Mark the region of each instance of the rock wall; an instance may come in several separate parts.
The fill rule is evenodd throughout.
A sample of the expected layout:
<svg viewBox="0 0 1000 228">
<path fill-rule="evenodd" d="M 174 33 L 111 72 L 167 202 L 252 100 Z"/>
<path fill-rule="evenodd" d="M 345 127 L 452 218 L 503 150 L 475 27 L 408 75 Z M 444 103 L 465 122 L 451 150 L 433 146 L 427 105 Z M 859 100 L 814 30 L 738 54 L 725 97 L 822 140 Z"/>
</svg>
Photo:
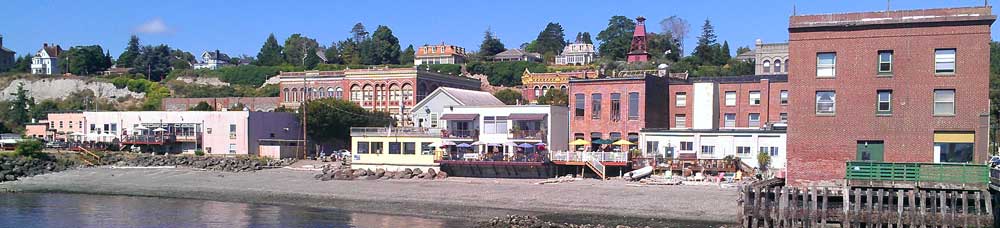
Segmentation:
<svg viewBox="0 0 1000 228">
<path fill-rule="evenodd" d="M 112 83 L 95 81 L 82 78 L 45 78 L 36 80 L 24 79 L 15 79 L 5 88 L 0 92 L 0 100 L 8 101 L 14 98 L 12 94 L 16 93 L 18 86 L 23 83 L 25 89 L 29 91 L 29 95 L 37 101 L 52 99 L 60 100 L 65 98 L 78 91 L 87 90 L 93 91 L 95 96 L 112 100 L 122 97 L 131 97 L 139 99 L 144 98 L 145 93 L 137 93 L 130 91 L 126 88 L 117 88 Z"/>
<path fill-rule="evenodd" d="M 23 177 L 28 177 L 53 172 L 57 172 L 76 167 L 78 163 L 70 160 L 65 160 L 55 159 L 51 160 L 47 159 L 37 159 L 22 157 L 0 157 L 0 182 L 9 181 L 13 181 Z"/>
<path fill-rule="evenodd" d="M 283 167 L 289 165 L 295 161 L 294 159 L 286 159 L 278 160 L 262 159 L 247 157 L 226 157 L 204 156 L 176 155 L 154 155 L 142 154 L 114 153 L 103 157 L 101 162 L 108 165 L 138 167 L 161 166 L 178 166 L 228 172 L 249 172 L 269 168 Z"/>
</svg>

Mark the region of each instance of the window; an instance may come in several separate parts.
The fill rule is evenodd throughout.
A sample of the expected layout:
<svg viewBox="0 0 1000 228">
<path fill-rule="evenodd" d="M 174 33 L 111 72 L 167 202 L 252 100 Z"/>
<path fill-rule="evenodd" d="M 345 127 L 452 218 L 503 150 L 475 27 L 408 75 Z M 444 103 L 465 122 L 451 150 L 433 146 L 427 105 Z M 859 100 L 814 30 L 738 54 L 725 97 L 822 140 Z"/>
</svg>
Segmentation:
<svg viewBox="0 0 1000 228">
<path fill-rule="evenodd" d="M 236 152 L 236 145 L 235 143 L 231 143 L 230 145 L 229 143 L 229 151 L 227 151 L 231 154 L 235 154 Z"/>
<path fill-rule="evenodd" d="M 971 132 L 935 132 L 934 137 L 934 158 L 935 162 L 944 163 L 969 163 L 973 161 L 975 133 Z"/>
<path fill-rule="evenodd" d="M 366 154 L 370 153 L 369 148 L 369 142 L 359 141 L 357 143 L 356 153 L 361 154 Z"/>
<path fill-rule="evenodd" d="M 435 149 L 430 145 L 433 143 L 427 142 L 422 142 L 421 145 L 421 154 L 424 155 L 433 155 Z"/>
<path fill-rule="evenodd" d="M 761 103 L 761 96 L 760 91 L 750 91 L 749 94 L 749 104 L 752 105 L 760 105 Z"/>
<path fill-rule="evenodd" d="M 735 128 L 736 124 L 736 114 L 734 113 L 728 113 L 724 114 L 724 126 L 727 128 Z"/>
<path fill-rule="evenodd" d="M 779 120 L 782 122 L 787 122 L 788 120 L 788 113 L 779 113 Z"/>
<path fill-rule="evenodd" d="M 613 141 L 617 141 L 621 139 L 622 134 L 619 132 L 613 132 L 609 133 L 609 139 Z"/>
<path fill-rule="evenodd" d="M 937 90 L 934 90 L 934 115 L 955 115 L 955 90 L 947 89 L 941 89 Z"/>
<path fill-rule="evenodd" d="M 432 113 L 429 115 L 429 119 L 430 125 L 433 129 L 434 128 L 438 127 L 438 114 L 436 113 Z"/>
<path fill-rule="evenodd" d="M 881 74 L 891 74 L 892 72 L 893 51 L 889 50 L 884 50 L 886 51 L 879 51 L 878 54 L 879 59 L 878 62 L 878 73 Z"/>
<path fill-rule="evenodd" d="M 585 95 L 583 94 L 576 94 L 574 95 L 575 101 L 575 109 L 574 107 L 575 113 L 575 117 L 583 117 L 585 114 Z"/>
<path fill-rule="evenodd" d="M 773 72 L 776 73 L 781 73 L 781 60 L 775 60 L 774 63 L 774 68 Z"/>
<path fill-rule="evenodd" d="M 646 146 L 646 151 L 647 153 L 652 155 L 656 155 L 660 154 L 659 152 L 658 141 L 647 141 Z"/>
<path fill-rule="evenodd" d="M 684 92 L 679 92 L 675 94 L 676 106 L 679 107 L 685 107 L 686 105 L 686 93 Z"/>
<path fill-rule="evenodd" d="M 388 154 L 401 154 L 401 143 L 399 142 L 389 142 L 388 149 Z"/>
<path fill-rule="evenodd" d="M 680 141 L 680 150 L 683 151 L 692 151 L 693 149 L 693 142 L 686 142 L 682 141 L 681 143 Z"/>
<path fill-rule="evenodd" d="M 879 90 L 881 91 L 877 91 L 877 114 L 891 114 L 891 97 L 892 91 L 890 90 Z"/>
<path fill-rule="evenodd" d="M 376 154 L 382 154 L 383 150 L 383 143 L 381 142 L 371 142 L 370 145 L 370 149 L 369 153 Z"/>
<path fill-rule="evenodd" d="M 236 124 L 230 124 L 229 126 L 230 132 L 231 134 L 235 134 L 236 132 Z"/>
<path fill-rule="evenodd" d="M 601 94 L 595 93 L 591 95 L 592 105 L 592 109 L 591 113 L 592 119 L 600 119 L 601 109 Z"/>
<path fill-rule="evenodd" d="M 611 108 L 610 113 L 611 111 L 610 117 L 612 121 L 616 121 L 620 120 L 620 116 L 621 112 L 620 107 L 620 102 L 621 94 L 619 93 L 612 93 L 610 96 L 610 102 Z"/>
<path fill-rule="evenodd" d="M 835 77 L 836 73 L 835 74 L 836 58 L 836 53 L 817 53 L 817 77 Z"/>
<path fill-rule="evenodd" d="M 736 96 L 736 92 L 734 91 L 726 91 L 725 94 L 725 105 L 728 106 L 735 106 L 737 97 Z"/>
<path fill-rule="evenodd" d="M 746 156 L 750 155 L 751 151 L 751 147 L 747 146 L 738 146 L 736 147 L 737 153 L 738 155 L 742 156 Z"/>
<path fill-rule="evenodd" d="M 628 95 L 628 100 L 629 104 L 628 111 L 628 119 L 631 120 L 638 120 L 639 118 L 639 93 L 635 92 L 630 92 Z"/>
<path fill-rule="evenodd" d="M 935 49 L 935 73 L 944 74 L 949 74 L 955 72 L 956 55 L 956 49 Z"/>
<path fill-rule="evenodd" d="M 484 127 L 485 133 L 490 134 L 505 134 L 509 133 L 507 126 L 507 116 L 485 116 L 484 119 Z"/>
<path fill-rule="evenodd" d="M 403 154 L 416 154 L 416 143 L 414 142 L 404 142 L 403 145 Z"/>
<path fill-rule="evenodd" d="M 536 98 L 542 96 L 542 92 L 540 87 L 536 86 L 534 88 L 534 94 Z"/>
<path fill-rule="evenodd" d="M 342 99 L 343 97 L 343 89 L 341 87 L 337 87 L 335 93 L 335 97 L 338 99 Z"/>
<path fill-rule="evenodd" d="M 778 156 L 779 153 L 778 148 L 779 147 L 771 147 L 761 146 L 763 147 L 759 147 L 759 153 L 765 153 L 770 155 L 771 156 Z"/>
<path fill-rule="evenodd" d="M 749 127 L 759 127 L 760 125 L 760 114 L 758 113 L 750 113 L 749 116 Z"/>
<path fill-rule="evenodd" d="M 816 114 L 828 114 L 830 115 L 835 114 L 835 92 L 831 91 L 817 91 L 816 94 Z"/>
<path fill-rule="evenodd" d="M 781 106 L 782 105 L 787 105 L 789 102 L 788 98 L 789 96 L 789 91 L 787 90 L 781 90 L 779 94 L 779 98 Z"/>
<path fill-rule="evenodd" d="M 686 128 L 686 114 L 676 114 L 675 117 L 675 128 Z"/>
<path fill-rule="evenodd" d="M 715 146 L 709 145 L 705 145 L 701 146 L 701 153 L 704 154 L 711 155 L 709 154 L 714 154 L 714 150 Z"/>
<path fill-rule="evenodd" d="M 771 71 L 771 66 L 770 61 L 766 60 L 763 63 L 763 72 L 766 73 L 770 73 Z"/>
</svg>

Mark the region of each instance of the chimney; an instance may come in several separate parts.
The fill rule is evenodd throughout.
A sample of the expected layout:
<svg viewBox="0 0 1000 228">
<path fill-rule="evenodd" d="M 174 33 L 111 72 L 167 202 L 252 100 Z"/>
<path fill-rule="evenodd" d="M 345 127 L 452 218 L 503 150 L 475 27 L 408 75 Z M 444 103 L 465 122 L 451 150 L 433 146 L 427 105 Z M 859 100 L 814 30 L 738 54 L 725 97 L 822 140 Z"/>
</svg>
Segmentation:
<svg viewBox="0 0 1000 228">
<path fill-rule="evenodd" d="M 48 44 L 47 43 L 43 43 L 43 48 L 47 48 L 48 46 Z"/>
<path fill-rule="evenodd" d="M 0 35 L 0 47 L 3 47 L 3 37 L 4 36 Z"/>
</svg>

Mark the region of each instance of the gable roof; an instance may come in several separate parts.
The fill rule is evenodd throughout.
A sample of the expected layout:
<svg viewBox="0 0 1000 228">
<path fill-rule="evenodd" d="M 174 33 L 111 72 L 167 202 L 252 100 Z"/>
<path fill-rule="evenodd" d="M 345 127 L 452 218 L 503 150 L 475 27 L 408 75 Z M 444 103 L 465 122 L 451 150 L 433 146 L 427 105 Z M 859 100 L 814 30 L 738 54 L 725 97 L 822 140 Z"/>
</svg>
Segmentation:
<svg viewBox="0 0 1000 228">
<path fill-rule="evenodd" d="M 60 53 L 63 51 L 59 45 L 50 45 L 46 43 L 44 43 L 42 49 L 40 49 L 36 55 L 37 56 L 38 56 L 44 52 L 48 57 L 53 58 L 58 58 Z"/>
<path fill-rule="evenodd" d="M 227 54 L 219 52 L 218 50 L 214 51 L 207 51 L 202 55 L 205 59 L 203 60 L 208 60 L 212 59 L 217 60 L 224 61 L 228 62 L 232 60 L 230 58 Z"/>
<path fill-rule="evenodd" d="M 505 105 L 504 103 L 488 92 L 460 89 L 448 87 L 440 87 L 413 106 L 414 108 L 423 106 L 430 101 L 432 97 L 439 95 L 444 95 L 456 101 L 460 106 L 475 106 L 498 105 Z"/>
</svg>

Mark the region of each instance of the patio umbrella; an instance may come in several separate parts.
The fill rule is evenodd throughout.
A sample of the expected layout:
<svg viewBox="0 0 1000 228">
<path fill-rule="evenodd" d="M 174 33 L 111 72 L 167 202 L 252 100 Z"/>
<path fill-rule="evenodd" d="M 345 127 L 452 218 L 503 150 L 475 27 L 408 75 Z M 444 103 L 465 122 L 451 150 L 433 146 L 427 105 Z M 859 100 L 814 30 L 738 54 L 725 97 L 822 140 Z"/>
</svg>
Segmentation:
<svg viewBox="0 0 1000 228">
<path fill-rule="evenodd" d="M 612 144 L 617 145 L 633 145 L 635 144 L 627 140 L 623 139 L 617 141 L 612 143 Z"/>
<path fill-rule="evenodd" d="M 79 132 L 75 132 L 70 134 L 72 136 L 82 136 L 86 134 L 84 134 Z"/>
<path fill-rule="evenodd" d="M 527 143 L 523 143 L 519 145 L 518 146 L 518 147 L 523 148 L 531 148 L 535 146 L 532 145 Z"/>
<path fill-rule="evenodd" d="M 459 144 L 455 147 L 464 148 L 469 148 L 473 146 L 471 145 L 466 143 L 463 143 Z"/>
<path fill-rule="evenodd" d="M 167 131 L 166 129 L 162 128 L 157 128 L 152 131 L 154 132 L 162 132 Z"/>
<path fill-rule="evenodd" d="M 504 142 L 506 143 L 501 144 L 505 146 L 516 147 L 519 145 L 513 142 Z"/>
<path fill-rule="evenodd" d="M 434 147 L 442 147 L 443 145 L 442 146 L 440 142 L 435 142 L 430 144 L 427 146 Z"/>
<path fill-rule="evenodd" d="M 475 146 L 482 145 L 486 144 L 480 141 L 475 141 L 477 142 L 473 142 L 471 145 Z"/>
<path fill-rule="evenodd" d="M 597 139 L 599 140 L 594 140 L 593 143 L 596 144 L 605 145 L 614 143 L 610 140 L 604 139 Z"/>
<path fill-rule="evenodd" d="M 545 143 L 539 143 L 535 144 L 535 146 L 547 146 L 547 144 Z"/>
<path fill-rule="evenodd" d="M 133 129 L 137 130 L 148 130 L 149 128 L 142 126 L 138 126 Z"/>
<path fill-rule="evenodd" d="M 591 143 L 585 140 L 581 139 L 577 139 L 577 140 L 570 142 L 569 145 L 579 146 L 582 145 L 587 145 L 591 144 Z"/>
<path fill-rule="evenodd" d="M 440 146 L 454 146 L 457 145 L 453 142 L 449 141 L 444 141 L 442 142 L 441 142 Z"/>
<path fill-rule="evenodd" d="M 496 146 L 501 146 L 501 144 L 494 143 L 490 143 L 485 145 L 493 147 Z"/>
</svg>

